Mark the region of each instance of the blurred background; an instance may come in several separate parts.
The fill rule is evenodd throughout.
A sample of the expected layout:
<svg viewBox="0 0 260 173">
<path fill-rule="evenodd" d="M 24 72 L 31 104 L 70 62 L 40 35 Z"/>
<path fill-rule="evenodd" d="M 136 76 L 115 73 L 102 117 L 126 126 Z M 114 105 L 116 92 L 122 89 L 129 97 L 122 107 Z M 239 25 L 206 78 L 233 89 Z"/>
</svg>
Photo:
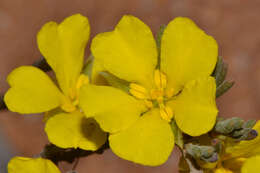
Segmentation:
<svg viewBox="0 0 260 173">
<path fill-rule="evenodd" d="M 97 33 L 112 30 L 123 14 L 131 14 L 137 16 L 150 26 L 154 34 L 159 29 L 160 25 L 166 24 L 176 16 L 186 16 L 192 19 L 204 30 L 215 38 L 219 45 L 219 54 L 223 56 L 229 66 L 228 78 L 235 80 L 236 84 L 230 91 L 218 99 L 218 106 L 221 117 L 238 116 L 247 119 L 260 119 L 260 20 L 260 0 L 254 0 L 167 0 L 57 0 L 0 0 L 0 93 L 5 92 L 8 88 L 6 81 L 7 74 L 13 69 L 18 66 L 31 64 L 39 58 L 40 54 L 37 48 L 36 41 L 36 35 L 41 26 L 48 21 L 53 20 L 59 22 L 66 17 L 75 13 L 80 13 L 88 17 L 91 25 L 91 33 L 92 37 Z M 40 153 L 47 141 L 42 120 L 42 115 L 29 115 L 25 116 L 5 111 L 0 113 L 0 172 L 5 173 L 5 168 L 8 161 L 13 155 L 27 156 L 31 157 Z M 170 173 L 178 172 L 176 168 L 179 153 L 175 151 L 166 164 L 159 167 L 153 168 L 137 165 L 120 159 L 108 150 L 102 155 L 93 155 L 90 157 L 81 159 L 77 167 L 78 173 L 88 172 L 95 173 L 110 172 L 131 173 L 129 172 L 155 173 L 159 172 Z M 71 169 L 72 165 L 64 164 L 60 164 L 64 172 Z"/>
</svg>

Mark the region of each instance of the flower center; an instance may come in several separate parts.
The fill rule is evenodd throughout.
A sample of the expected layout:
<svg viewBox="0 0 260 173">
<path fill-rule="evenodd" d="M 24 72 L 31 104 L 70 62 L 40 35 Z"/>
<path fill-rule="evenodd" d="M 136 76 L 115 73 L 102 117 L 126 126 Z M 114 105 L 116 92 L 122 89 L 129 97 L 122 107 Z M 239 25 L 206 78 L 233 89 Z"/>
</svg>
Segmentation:
<svg viewBox="0 0 260 173">
<path fill-rule="evenodd" d="M 160 110 L 160 114 L 163 119 L 169 122 L 170 122 L 173 117 L 173 113 L 171 108 L 169 106 L 165 105 L 166 100 L 172 97 L 173 95 L 173 89 L 167 90 L 166 91 L 167 82 L 167 78 L 165 74 L 158 70 L 155 70 L 154 77 L 154 81 L 155 87 L 149 91 L 144 87 L 140 85 L 135 83 L 131 83 L 130 86 L 130 93 L 135 97 L 139 99 L 144 100 L 145 103 L 148 108 L 158 107 Z"/>
<path fill-rule="evenodd" d="M 84 85 L 88 84 L 89 82 L 88 76 L 87 76 L 83 74 L 81 74 L 78 79 L 76 84 L 75 88 L 71 89 L 71 91 L 69 97 L 69 98 L 65 96 L 63 97 L 62 102 L 61 108 L 66 112 L 72 112 L 76 110 L 76 106 L 77 106 L 79 102 L 78 97 L 79 99 L 79 94 L 80 88 Z"/>
</svg>

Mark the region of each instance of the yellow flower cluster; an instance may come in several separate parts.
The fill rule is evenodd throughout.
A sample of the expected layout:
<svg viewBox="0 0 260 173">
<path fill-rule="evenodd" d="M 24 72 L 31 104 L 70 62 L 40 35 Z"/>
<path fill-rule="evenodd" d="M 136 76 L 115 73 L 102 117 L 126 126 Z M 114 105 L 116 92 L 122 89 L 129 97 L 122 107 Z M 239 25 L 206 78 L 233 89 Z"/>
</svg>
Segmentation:
<svg viewBox="0 0 260 173">
<path fill-rule="evenodd" d="M 191 136 L 199 136 L 208 132 L 212 129 L 215 123 L 218 111 L 215 101 L 216 89 L 215 79 L 211 75 L 216 65 L 218 53 L 218 46 L 215 40 L 200 29 L 192 20 L 182 17 L 175 18 L 168 24 L 163 33 L 159 52 L 153 35 L 149 27 L 136 17 L 129 15 L 124 15 L 113 31 L 99 34 L 92 40 L 91 49 L 94 60 L 91 77 L 83 74 L 84 52 L 91 31 L 87 17 L 77 14 L 67 18 L 61 23 L 50 22 L 44 25 L 37 35 L 37 42 L 40 51 L 56 75 L 57 85 L 49 76 L 39 69 L 31 66 L 23 66 L 16 69 L 7 78 L 10 88 L 4 98 L 9 110 L 23 114 L 46 113 L 46 123 L 45 130 L 50 142 L 62 148 L 80 148 L 86 150 L 97 150 L 107 141 L 107 132 L 110 147 L 115 154 L 124 159 L 144 165 L 155 166 L 160 165 L 166 162 L 174 147 L 174 136 L 170 123 L 173 119 L 181 131 Z M 8 169 L 10 173 L 22 172 L 40 172 L 46 170 L 51 173 L 59 173 L 58 169 L 48 160 L 39 158 L 33 159 L 17 157 L 9 162 Z M 97 84 L 99 72 L 106 72 L 122 80 L 127 81 L 129 90 L 126 92 L 112 86 Z M 248 160 L 243 168 L 244 173 L 250 173 L 246 170 L 251 169 L 252 162 L 259 162 L 259 156 Z M 215 171 L 216 173 L 222 170 L 229 172 L 222 167 Z"/>
</svg>

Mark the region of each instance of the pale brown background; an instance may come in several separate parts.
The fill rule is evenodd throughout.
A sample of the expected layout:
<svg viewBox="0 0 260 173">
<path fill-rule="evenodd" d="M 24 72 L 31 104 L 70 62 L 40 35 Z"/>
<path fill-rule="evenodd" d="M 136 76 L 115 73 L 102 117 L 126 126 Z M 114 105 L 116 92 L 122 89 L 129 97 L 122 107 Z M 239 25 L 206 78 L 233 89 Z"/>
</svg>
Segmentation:
<svg viewBox="0 0 260 173">
<path fill-rule="evenodd" d="M 5 80 L 8 73 L 14 68 L 21 65 L 28 65 L 35 61 L 40 55 L 36 45 L 35 36 L 37 32 L 44 23 L 50 20 L 60 21 L 67 16 L 76 13 L 80 13 L 89 17 L 92 31 L 92 36 L 99 32 L 107 31 L 112 29 L 123 14 L 132 14 L 140 18 L 151 27 L 154 33 L 158 30 L 159 26 L 167 23 L 176 16 L 187 16 L 193 19 L 202 28 L 215 37 L 219 44 L 219 52 L 229 64 L 229 78 L 236 80 L 236 85 L 225 95 L 218 99 L 218 107 L 222 116 L 240 116 L 247 119 L 252 118 L 260 118 L 260 59 L 260 0 L 73 0 L 0 0 L 0 91 L 3 92 L 7 90 L 8 86 Z M 47 142 L 46 136 L 43 130 L 44 126 L 41 121 L 42 117 L 38 115 L 30 116 L 24 116 L 8 112 L 2 112 L 0 115 L 0 131 L 4 137 L 8 146 L 16 155 L 31 156 L 38 154 Z M 106 151 L 102 156 L 97 155 L 81 160 L 77 170 L 81 173 L 87 172 L 91 173 L 112 172 L 128 173 L 133 172 L 145 172 L 154 173 L 158 172 L 171 173 L 176 172 L 176 155 L 172 155 L 167 163 L 162 166 L 155 168 L 150 168 L 133 164 L 129 162 L 121 160 L 110 151 Z M 63 170 L 69 170 L 72 165 L 64 165 Z M 2 157 L 5 153 L 0 153 Z"/>
</svg>

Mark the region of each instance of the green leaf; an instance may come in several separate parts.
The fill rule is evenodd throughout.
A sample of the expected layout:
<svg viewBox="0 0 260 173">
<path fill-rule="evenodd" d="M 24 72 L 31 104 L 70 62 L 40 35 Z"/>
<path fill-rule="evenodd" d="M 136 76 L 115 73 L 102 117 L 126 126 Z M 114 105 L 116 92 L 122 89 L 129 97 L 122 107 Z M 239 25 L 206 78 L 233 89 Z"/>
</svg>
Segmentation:
<svg viewBox="0 0 260 173">
<path fill-rule="evenodd" d="M 221 56 L 219 56 L 218 59 L 217 64 L 214 71 L 213 76 L 215 77 L 216 81 L 216 85 L 218 86 L 223 83 L 226 77 L 228 69 L 228 65 L 226 64 Z"/>
<path fill-rule="evenodd" d="M 229 90 L 234 84 L 234 81 L 229 82 L 231 81 L 226 81 L 224 82 L 217 87 L 216 93 L 216 97 L 219 97 Z"/>
<path fill-rule="evenodd" d="M 172 132 L 173 130 L 176 145 L 178 145 L 182 150 L 183 148 L 184 143 L 183 139 L 183 135 L 181 131 L 178 127 L 175 121 L 174 120 L 171 122 Z"/>
<path fill-rule="evenodd" d="M 129 82 L 128 82 L 117 77 L 107 72 L 100 72 L 100 75 L 102 75 L 110 85 L 116 88 L 118 88 L 124 91 L 125 92 L 129 92 Z"/>
</svg>

